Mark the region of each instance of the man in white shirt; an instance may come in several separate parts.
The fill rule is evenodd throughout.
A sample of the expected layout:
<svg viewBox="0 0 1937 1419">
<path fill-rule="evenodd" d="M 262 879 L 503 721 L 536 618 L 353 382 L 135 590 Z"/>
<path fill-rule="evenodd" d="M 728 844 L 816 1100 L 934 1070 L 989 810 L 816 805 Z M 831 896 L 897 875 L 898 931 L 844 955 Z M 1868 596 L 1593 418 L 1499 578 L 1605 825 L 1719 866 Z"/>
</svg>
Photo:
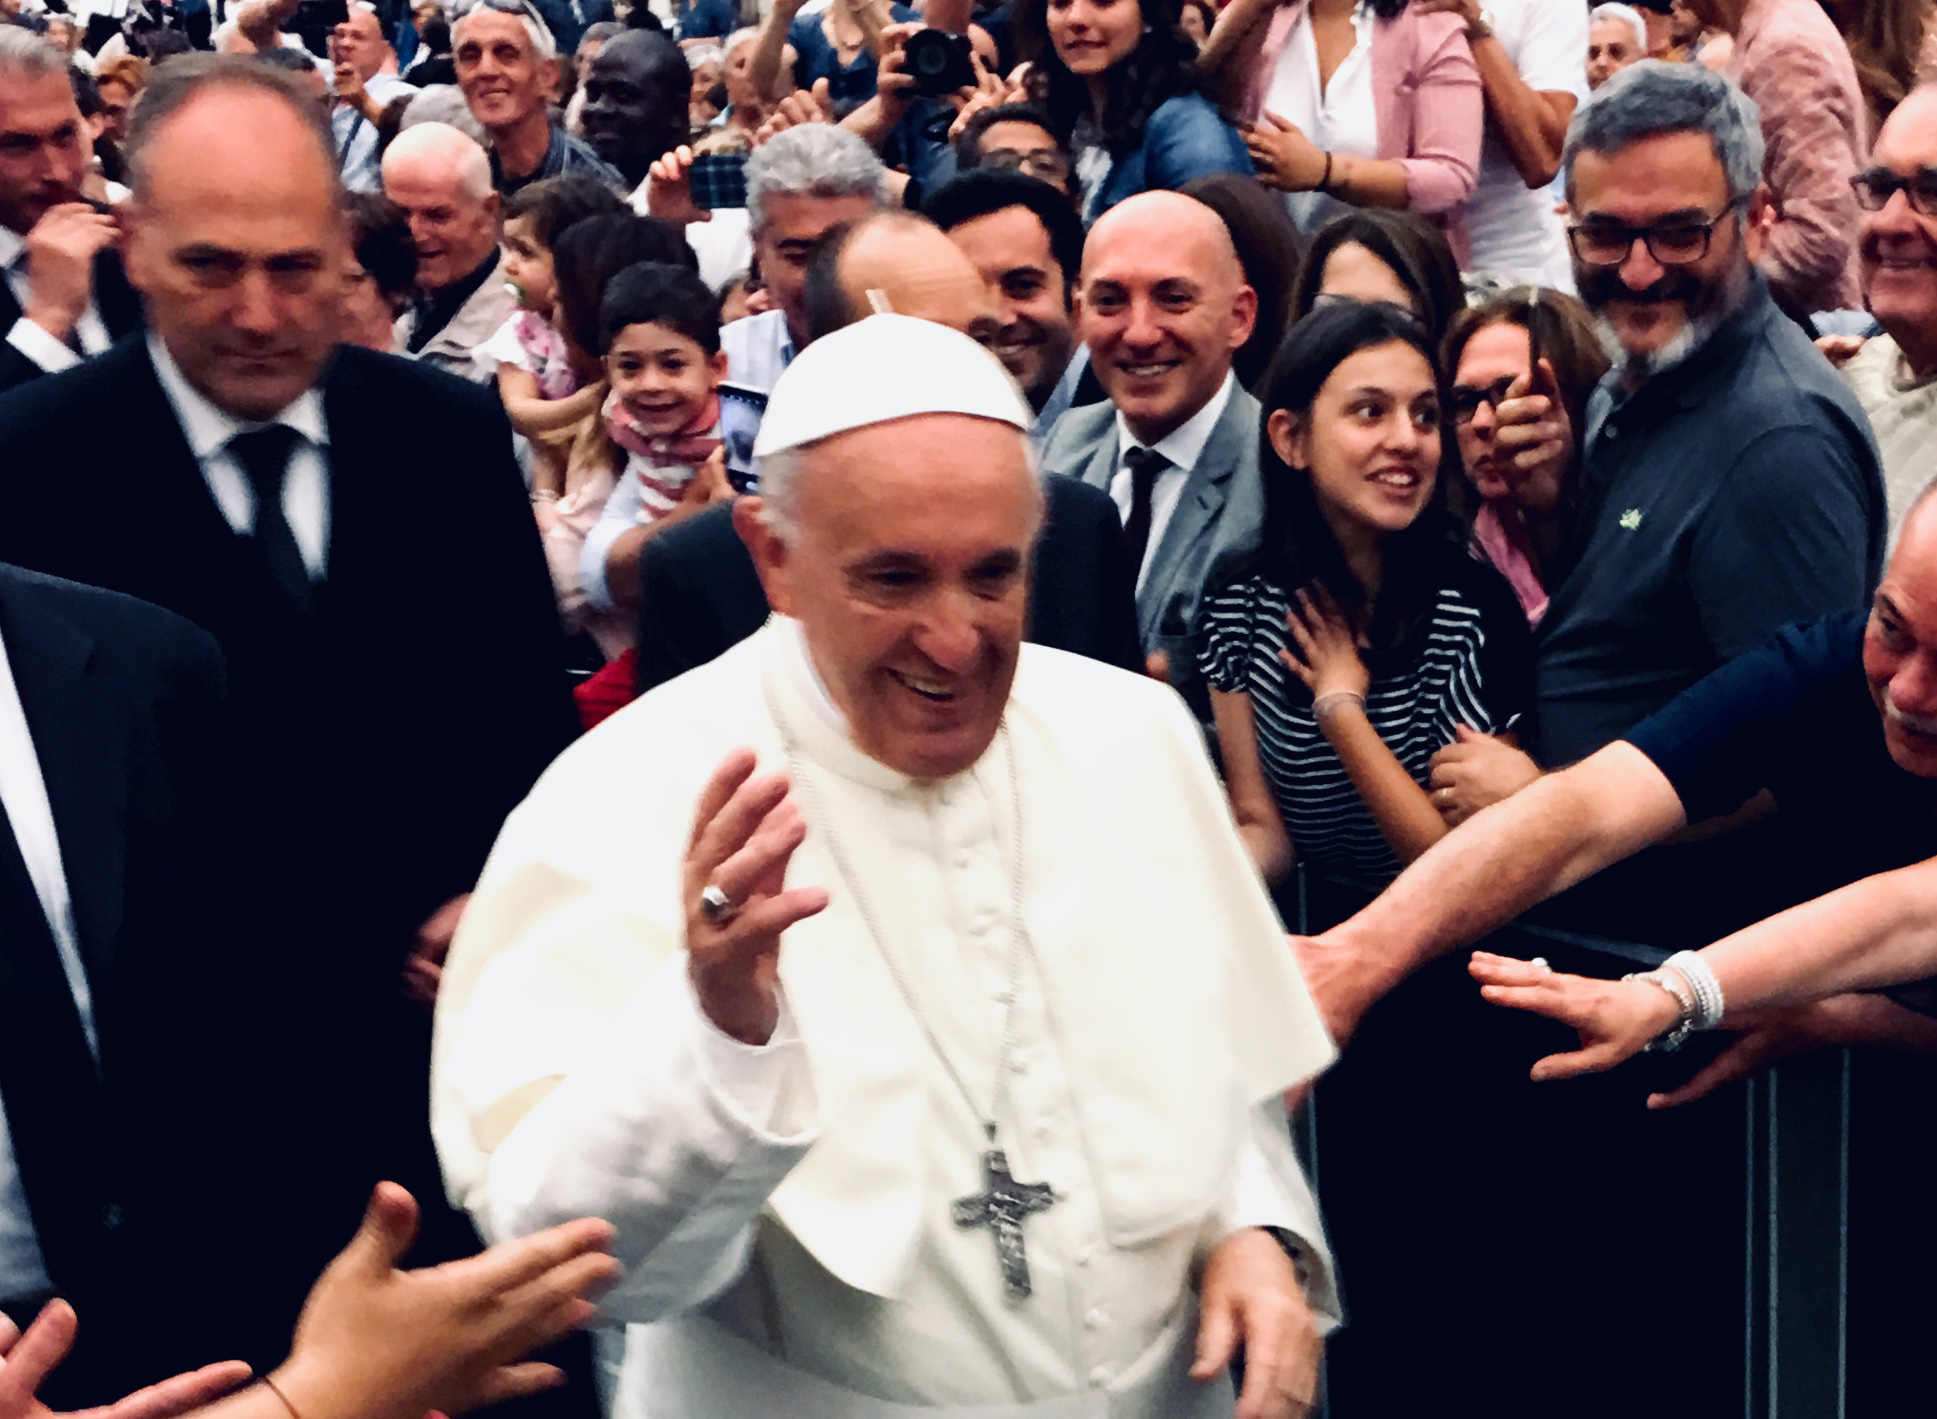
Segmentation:
<svg viewBox="0 0 1937 1419">
<path fill-rule="evenodd" d="M 1549 186 L 1560 169 L 1561 154 L 1571 114 L 1587 93 L 1585 66 L 1589 29 L 1586 5 L 1542 0 L 1418 0 L 1422 8 L 1460 14 L 1483 84 L 1486 124 L 1477 183 L 1467 207 L 1470 247 L 1467 270 L 1568 292 L 1574 290 L 1571 263 Z"/>
<path fill-rule="evenodd" d="M 1246 1419 L 1291 1419 L 1311 1403 L 1319 1321 L 1335 1304 L 1329 1259 L 1311 1196 L 1290 1153 L 1280 1089 L 1324 1066 L 1330 1053 L 1183 707 L 1146 679 L 1020 641 L 1042 496 L 1026 450 L 1032 416 L 994 356 L 936 322 L 880 314 L 821 338 L 781 378 L 761 435 L 763 494 L 734 507 L 778 618 L 718 660 L 644 697 L 560 759 L 499 838 L 446 974 L 433 1067 L 433 1120 L 451 1189 L 496 1237 L 540 1229 L 558 1207 L 605 1216 L 627 1273 L 603 1308 L 633 1325 L 616 1414 L 671 1419 L 782 1413 L 842 1419 L 970 1409 L 979 1416 L 1231 1416 L 1236 1396 L 1223 1371 L 1242 1342 Z"/>
<path fill-rule="evenodd" d="M 1232 358 L 1253 332 L 1257 305 L 1223 222 L 1208 206 L 1178 193 L 1145 193 L 1121 202 L 1094 225 L 1085 246 L 1077 300 L 1077 328 L 1109 402 L 1068 411 L 1052 431 L 1042 453 L 1045 472 L 1076 477 L 1109 491 L 1123 515 L 1126 541 L 1137 572 L 1138 616 L 1146 655 L 1207 722 L 1210 712 L 1197 664 L 1196 609 L 1220 576 L 1256 547 L 1264 510 L 1258 451 L 1261 410 L 1232 374 Z"/>
<path fill-rule="evenodd" d="M 125 281 L 113 245 L 117 229 L 113 217 L 84 200 L 82 190 L 91 157 L 87 126 L 73 95 L 64 54 L 24 27 L 0 26 L 0 264 L 6 275 L 0 290 L 0 324 L 6 331 L 0 349 L 0 390 L 14 388 L 50 371 L 65 370 L 141 324 L 139 303 Z"/>
<path fill-rule="evenodd" d="M 335 99 L 330 113 L 343 183 L 350 191 L 375 192 L 382 189 L 376 121 L 385 106 L 399 96 L 417 92 L 414 86 L 406 83 L 397 75 L 395 51 L 386 39 L 374 8 L 361 1 L 350 9 L 348 20 L 336 26 L 331 37 Z"/>
</svg>

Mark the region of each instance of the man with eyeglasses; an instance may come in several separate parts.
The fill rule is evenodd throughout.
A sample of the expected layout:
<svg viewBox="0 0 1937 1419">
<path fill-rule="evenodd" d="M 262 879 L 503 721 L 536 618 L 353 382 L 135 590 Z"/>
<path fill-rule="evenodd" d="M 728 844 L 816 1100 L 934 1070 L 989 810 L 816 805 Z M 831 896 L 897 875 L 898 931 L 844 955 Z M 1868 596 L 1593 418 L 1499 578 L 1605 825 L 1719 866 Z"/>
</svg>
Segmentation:
<svg viewBox="0 0 1937 1419">
<path fill-rule="evenodd" d="M 623 178 L 585 143 L 566 132 L 551 116 L 549 102 L 559 82 L 557 47 L 551 31 L 527 0 L 471 0 L 458 13 L 453 29 L 454 60 L 459 87 L 473 115 L 490 137 L 491 178 L 500 196 L 507 198 L 533 181 L 580 171 L 599 178 L 621 194 L 629 190 Z"/>
<path fill-rule="evenodd" d="M 1047 183 L 1068 195 L 1073 162 L 1066 144 L 1057 136 L 1040 110 L 1025 104 L 1004 104 L 982 110 L 970 118 L 955 141 L 957 171 L 966 172 L 985 167 L 1015 169 Z"/>
<path fill-rule="evenodd" d="M 1908 508 L 1937 470 L 1930 457 L 1937 430 L 1937 88 L 1923 87 L 1908 95 L 1881 127 L 1872 154 L 1872 166 L 1852 181 L 1862 214 L 1859 230 L 1859 268 L 1865 304 L 1885 332 L 1866 341 L 1841 371 L 1871 421 L 1882 456 L 1893 540 Z"/>
<path fill-rule="evenodd" d="M 1763 249 L 1762 137 L 1753 108 L 1731 84 L 1704 68 L 1645 62 L 1615 75 L 1580 112 L 1568 136 L 1567 170 L 1576 283 L 1617 363 L 1590 401 L 1581 457 L 1581 500 L 1567 561 L 1572 570 L 1556 587 L 1537 642 L 1535 722 L 1524 740 L 1533 757 L 1492 740 L 1472 740 L 1445 752 L 1433 789 L 1470 812 L 1523 786 L 1540 772 L 1584 758 L 1782 623 L 1860 605 L 1874 586 L 1883 550 L 1884 500 L 1876 450 L 1861 408 L 1774 301 L 1755 264 Z M 1548 399 L 1507 399 L 1496 438 L 1511 448 L 1553 437 Z"/>
</svg>

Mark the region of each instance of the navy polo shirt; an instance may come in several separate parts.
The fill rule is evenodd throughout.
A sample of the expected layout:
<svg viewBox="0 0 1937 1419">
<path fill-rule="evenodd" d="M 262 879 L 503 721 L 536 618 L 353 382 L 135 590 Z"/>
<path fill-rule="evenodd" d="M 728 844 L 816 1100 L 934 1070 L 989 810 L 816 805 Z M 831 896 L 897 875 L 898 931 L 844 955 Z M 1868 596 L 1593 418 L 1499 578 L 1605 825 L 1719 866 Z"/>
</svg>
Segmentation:
<svg viewBox="0 0 1937 1419">
<path fill-rule="evenodd" d="M 1547 767 L 1564 766 L 1598 749 L 1785 623 L 1866 605 L 1880 572 L 1887 521 L 1879 460 L 1866 418 L 1841 380 L 1800 330 L 1776 308 L 1759 274 L 1740 308 L 1691 356 L 1620 400 L 1612 377 L 1593 397 L 1581 473 L 1581 505 L 1562 579 L 1538 631 L 1531 751 Z"/>
</svg>

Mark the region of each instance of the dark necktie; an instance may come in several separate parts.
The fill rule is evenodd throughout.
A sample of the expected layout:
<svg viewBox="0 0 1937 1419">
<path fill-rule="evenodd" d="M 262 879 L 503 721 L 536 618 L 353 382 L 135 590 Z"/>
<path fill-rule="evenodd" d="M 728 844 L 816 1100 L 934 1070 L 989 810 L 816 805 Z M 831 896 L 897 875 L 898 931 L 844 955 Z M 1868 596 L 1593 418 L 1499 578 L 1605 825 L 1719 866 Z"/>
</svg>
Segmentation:
<svg viewBox="0 0 1937 1419">
<path fill-rule="evenodd" d="M 252 489 L 255 505 L 253 541 L 259 550 L 269 575 L 299 610 L 309 610 L 314 592 L 307 567 L 283 508 L 283 489 L 290 456 L 300 435 L 287 425 L 273 424 L 235 436 L 226 447 L 242 469 Z"/>
<path fill-rule="evenodd" d="M 51 1275 L 57 1287 L 83 1288 L 99 1259 L 91 1250 L 112 1184 L 104 1157 L 115 1140 L 105 1136 L 101 1085 L 53 933 L 5 811 L 0 805 L 0 1092 L 29 1207 Z"/>
<path fill-rule="evenodd" d="M 1133 570 L 1141 572 L 1152 529 L 1154 486 L 1159 475 L 1169 464 L 1169 459 L 1149 448 L 1131 447 L 1124 455 L 1123 461 L 1131 473 L 1131 507 L 1124 525 L 1125 544 L 1130 556 Z"/>
</svg>

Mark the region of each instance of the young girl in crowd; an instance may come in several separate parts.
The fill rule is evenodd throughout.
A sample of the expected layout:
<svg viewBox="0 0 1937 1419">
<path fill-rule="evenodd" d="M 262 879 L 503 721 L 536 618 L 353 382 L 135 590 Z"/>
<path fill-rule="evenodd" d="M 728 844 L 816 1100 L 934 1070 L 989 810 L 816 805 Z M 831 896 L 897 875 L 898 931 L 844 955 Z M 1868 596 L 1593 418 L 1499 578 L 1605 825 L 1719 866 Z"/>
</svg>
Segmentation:
<svg viewBox="0 0 1937 1419">
<path fill-rule="evenodd" d="M 1444 344 L 1444 367 L 1454 373 L 1448 402 L 1464 470 L 1479 507 L 1473 518 L 1473 552 L 1508 580 L 1531 625 L 1538 625 L 1562 571 L 1576 503 L 1576 477 L 1587 399 L 1610 365 L 1587 311 L 1572 297 L 1552 291 L 1520 287 L 1458 312 L 1450 324 Z M 1503 407 L 1509 403 L 1537 420 L 1516 430 L 1517 439 L 1495 443 Z M 1530 372 L 1530 352 L 1536 343 L 1542 353 L 1538 376 Z"/>
<path fill-rule="evenodd" d="M 1192 180 L 1222 172 L 1249 174 L 1254 170 L 1243 141 L 1202 93 L 1195 72 L 1196 47 L 1179 26 L 1176 0 L 1018 0 L 1013 17 L 1020 52 L 1034 65 L 1051 123 L 1075 154 L 1085 224 L 1124 199 L 1145 190 L 1177 190 Z"/>
<path fill-rule="evenodd" d="M 585 632 L 595 644 L 600 662 L 620 654 L 634 640 L 630 618 L 589 602 L 579 580 L 584 539 L 597 524 L 624 468 L 600 413 L 608 391 L 601 362 L 600 311 L 605 289 L 623 269 L 648 261 L 694 267 L 693 253 L 676 230 L 651 219 L 629 215 L 594 217 L 575 224 L 558 238 L 552 254 L 559 324 L 573 364 L 596 390 L 593 406 L 572 432 L 562 489 L 544 544 L 562 616 L 569 630 Z"/>
<path fill-rule="evenodd" d="M 583 175 L 568 175 L 535 182 L 514 195 L 506 205 L 502 236 L 506 276 L 519 307 L 479 353 L 498 362 L 498 389 L 514 430 L 531 441 L 533 460 L 531 490 L 541 529 L 548 529 L 564 486 L 565 450 L 572 430 L 597 407 L 600 392 L 585 381 L 587 370 L 575 367 L 557 321 L 553 247 L 560 235 L 580 220 L 624 211 L 622 203 L 603 184 Z"/>
<path fill-rule="evenodd" d="M 1431 758 L 1464 725 L 1488 734 L 1509 732 L 1530 698 L 1531 654 L 1527 625 L 1505 584 L 1465 552 L 1463 535 L 1444 509 L 1440 384 L 1431 347 L 1414 318 L 1389 303 L 1338 302 L 1321 308 L 1292 328 L 1266 380 L 1260 465 L 1266 482 L 1262 544 L 1254 565 L 1207 600 L 1202 616 L 1203 660 L 1239 830 L 1267 881 L 1282 880 L 1296 856 L 1329 875 L 1371 884 L 1387 880 L 1447 831 L 1425 788 Z"/>
<path fill-rule="evenodd" d="M 600 306 L 600 348 L 609 391 L 599 413 L 618 470 L 615 488 L 581 549 L 580 580 L 590 605 L 631 618 L 638 605 L 638 562 L 646 540 L 710 504 L 734 496 L 725 474 L 718 391 L 728 367 L 719 339 L 720 300 L 691 268 L 643 263 L 620 272 L 608 286 Z M 576 690 L 582 721 L 587 729 L 634 698 L 635 652 L 629 648 Z"/>
</svg>

